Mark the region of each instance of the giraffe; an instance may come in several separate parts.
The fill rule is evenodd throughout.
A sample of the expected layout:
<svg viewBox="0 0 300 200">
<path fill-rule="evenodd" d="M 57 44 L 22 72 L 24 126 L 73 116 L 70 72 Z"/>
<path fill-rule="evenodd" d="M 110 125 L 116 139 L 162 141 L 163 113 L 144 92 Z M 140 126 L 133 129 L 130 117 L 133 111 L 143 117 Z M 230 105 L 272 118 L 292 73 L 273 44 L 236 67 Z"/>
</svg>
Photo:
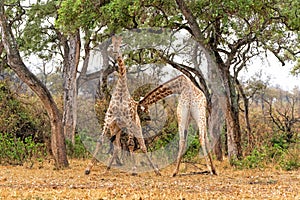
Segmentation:
<svg viewBox="0 0 300 200">
<path fill-rule="evenodd" d="M 199 138 L 203 151 L 206 160 L 207 166 L 211 174 L 216 175 L 216 171 L 213 163 L 211 155 L 209 151 L 207 151 L 207 144 L 208 142 L 206 126 L 206 110 L 207 102 L 205 96 L 202 91 L 193 84 L 192 81 L 183 75 L 180 75 L 159 86 L 150 92 L 139 102 L 139 106 L 145 111 L 147 111 L 149 106 L 154 103 L 172 94 L 180 94 L 179 100 L 177 108 L 177 114 L 179 133 L 179 151 L 177 157 L 175 170 L 173 172 L 172 177 L 176 176 L 178 173 L 181 160 L 184 153 L 184 149 L 186 145 L 187 135 L 187 130 L 191 117 L 196 121 L 199 131 Z"/>
<path fill-rule="evenodd" d="M 118 65 L 118 79 L 110 101 L 108 109 L 105 115 L 104 123 L 102 133 L 100 139 L 97 143 L 93 156 L 92 161 L 88 165 L 85 171 L 85 174 L 89 174 L 92 168 L 97 161 L 96 156 L 99 150 L 101 145 L 104 141 L 104 138 L 110 128 L 111 135 L 115 136 L 113 143 L 114 144 L 113 153 L 106 170 L 109 170 L 111 166 L 114 159 L 118 159 L 117 155 L 121 147 L 120 138 L 123 131 L 125 128 L 127 133 L 128 137 L 127 143 L 131 158 L 133 162 L 132 174 L 136 176 L 136 165 L 134 156 L 133 152 L 135 143 L 134 142 L 134 138 L 136 138 L 139 144 L 141 149 L 146 156 L 148 161 L 150 165 L 154 170 L 157 175 L 161 175 L 159 171 L 152 162 L 147 152 L 147 149 L 142 135 L 142 131 L 140 123 L 140 119 L 137 113 L 138 102 L 133 99 L 130 94 L 127 85 L 126 67 L 120 51 L 120 47 L 122 39 L 122 37 L 118 37 L 112 36 L 113 51 Z"/>
</svg>

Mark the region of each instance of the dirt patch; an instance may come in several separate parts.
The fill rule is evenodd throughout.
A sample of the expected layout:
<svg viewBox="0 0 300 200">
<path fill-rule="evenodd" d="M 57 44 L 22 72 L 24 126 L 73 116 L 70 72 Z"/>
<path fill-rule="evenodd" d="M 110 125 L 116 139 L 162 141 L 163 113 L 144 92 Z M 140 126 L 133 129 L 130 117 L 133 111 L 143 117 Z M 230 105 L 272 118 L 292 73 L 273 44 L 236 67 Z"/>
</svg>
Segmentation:
<svg viewBox="0 0 300 200">
<path fill-rule="evenodd" d="M 40 166 L 34 166 L 30 169 L 23 166 L 0 166 L 0 199 L 294 199 L 300 199 L 300 191 L 299 187 L 300 179 L 300 175 L 299 171 L 294 171 L 288 172 L 271 169 L 257 170 L 234 170 L 225 163 L 217 163 L 218 176 L 209 175 L 201 172 L 201 168 L 205 171 L 205 167 L 186 164 L 182 164 L 182 169 L 179 176 L 170 178 L 174 165 L 162 170 L 162 176 L 156 176 L 155 173 L 145 173 L 135 176 L 115 170 L 104 173 L 105 167 L 99 164 L 94 169 L 89 176 L 84 175 L 84 170 L 88 161 L 76 160 L 70 160 L 71 166 L 69 169 L 57 171 L 53 170 L 53 166 L 51 163 Z"/>
</svg>

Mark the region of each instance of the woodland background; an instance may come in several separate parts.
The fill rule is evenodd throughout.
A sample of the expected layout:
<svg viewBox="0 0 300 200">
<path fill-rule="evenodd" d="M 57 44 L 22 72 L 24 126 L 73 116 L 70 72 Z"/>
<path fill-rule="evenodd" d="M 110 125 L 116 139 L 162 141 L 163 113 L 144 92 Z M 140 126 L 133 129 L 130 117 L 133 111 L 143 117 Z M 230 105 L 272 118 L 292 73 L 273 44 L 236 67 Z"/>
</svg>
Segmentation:
<svg viewBox="0 0 300 200">
<path fill-rule="evenodd" d="M 92 50 L 100 46 L 107 49 L 104 42 L 112 35 L 126 30 L 151 27 L 168 28 L 175 31 L 185 29 L 204 47 L 221 72 L 226 95 L 226 115 L 219 142 L 214 150 L 215 160 L 229 160 L 231 167 L 242 169 L 263 168 L 270 165 L 283 170 L 298 170 L 300 166 L 300 134 L 300 87 L 295 87 L 291 92 L 269 84 L 268 80 L 262 80 L 259 73 L 248 80 L 242 80 L 239 76 L 241 70 L 250 66 L 251 59 L 264 56 L 266 52 L 274 54 L 282 65 L 292 61 L 295 65 L 292 72 L 296 77 L 299 73 L 299 56 L 300 4 L 298 0 L 271 1 L 251 0 L 223 1 L 206 1 L 158 0 L 152 1 L 142 0 L 97 0 L 33 1 L 5 0 L 0 2 L 0 22 L 1 26 L 0 57 L 0 165 L 17 165 L 42 163 L 50 157 L 54 159 L 55 168 L 61 169 L 69 166 L 68 158 L 91 158 L 82 143 L 76 126 L 77 118 L 77 96 L 80 91 L 85 91 L 83 95 L 94 95 L 97 101 L 86 103 L 87 109 L 95 107 L 100 124 L 108 101 L 111 84 L 106 81 L 117 68 L 107 55 L 103 55 L 105 70 L 92 72 L 88 70 Z M 134 66 L 139 64 L 158 62 L 166 64 L 174 62 L 171 55 L 159 55 L 145 49 L 126 56 L 131 77 L 137 75 Z M 149 148 L 157 148 L 177 135 L 177 124 L 176 117 L 169 115 L 167 124 L 162 130 L 161 135 L 149 144 Z M 185 156 L 185 162 L 198 162 L 195 157 L 198 153 L 199 145 L 196 138 L 191 138 L 191 144 Z M 173 63 L 172 67 L 193 78 L 198 76 L 192 69 Z M 162 69 L 163 65 L 155 66 L 151 78 L 161 82 L 165 74 Z M 140 96 L 152 86 L 142 91 L 138 91 L 133 95 Z M 96 86 L 86 86 L 90 82 L 94 82 Z M 175 110 L 175 105 L 171 104 L 168 108 Z M 89 91 L 92 87 L 96 93 Z"/>
</svg>

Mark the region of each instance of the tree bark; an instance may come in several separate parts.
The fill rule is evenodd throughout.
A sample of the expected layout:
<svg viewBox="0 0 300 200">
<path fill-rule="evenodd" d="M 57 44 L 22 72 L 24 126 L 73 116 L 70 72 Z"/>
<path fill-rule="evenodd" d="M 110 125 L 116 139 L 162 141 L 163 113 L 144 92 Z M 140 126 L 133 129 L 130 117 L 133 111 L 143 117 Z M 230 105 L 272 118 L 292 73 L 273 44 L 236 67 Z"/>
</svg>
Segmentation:
<svg viewBox="0 0 300 200">
<path fill-rule="evenodd" d="M 77 119 L 77 73 L 80 56 L 80 35 L 78 30 L 75 34 L 70 35 L 68 39 L 62 36 L 64 52 L 63 82 L 64 93 L 63 102 L 64 102 L 63 109 L 63 121 L 62 119 L 63 124 L 65 137 L 71 141 L 74 146 L 75 142 L 75 134 Z"/>
<path fill-rule="evenodd" d="M 50 120 L 51 128 L 51 148 L 55 162 L 55 165 L 58 169 L 68 167 L 69 164 L 67 158 L 65 142 L 62 125 L 62 118 L 60 114 L 57 106 L 49 91 L 35 75 L 31 72 L 28 69 L 23 62 L 20 55 L 17 45 L 16 39 L 15 39 L 10 26 L 5 15 L 4 3 L 0 0 L 0 23 L 2 31 L 2 41 L 7 54 L 8 63 L 11 68 L 19 77 L 19 78 L 29 86 L 41 100 L 48 114 Z"/>
<path fill-rule="evenodd" d="M 244 91 L 243 87 L 239 82 L 238 80 L 235 80 L 244 103 L 244 115 L 246 126 L 247 133 L 248 137 L 248 150 L 250 150 L 251 151 L 254 147 L 254 138 L 252 134 L 251 126 L 249 116 L 249 99 L 246 95 Z"/>
<path fill-rule="evenodd" d="M 218 67 L 222 66 L 224 67 L 220 67 L 226 95 L 226 110 L 225 117 L 226 115 L 227 133 L 227 137 L 228 157 L 230 161 L 230 162 L 236 159 L 241 159 L 242 155 L 241 140 L 241 134 L 239 118 L 239 114 L 238 97 L 236 93 L 234 82 L 230 76 L 229 67 L 224 66 L 223 64 L 224 63 L 219 63 L 221 60 L 217 58 L 218 62 Z M 219 55 L 216 55 L 216 57 L 219 57 Z"/>
</svg>

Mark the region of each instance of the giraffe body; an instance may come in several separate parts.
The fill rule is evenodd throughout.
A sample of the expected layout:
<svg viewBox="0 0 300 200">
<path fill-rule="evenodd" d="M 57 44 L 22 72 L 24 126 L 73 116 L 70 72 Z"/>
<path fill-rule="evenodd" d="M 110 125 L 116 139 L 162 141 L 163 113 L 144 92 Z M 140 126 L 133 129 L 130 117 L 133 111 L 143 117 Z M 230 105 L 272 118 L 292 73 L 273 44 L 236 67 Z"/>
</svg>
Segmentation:
<svg viewBox="0 0 300 200">
<path fill-rule="evenodd" d="M 112 37 L 112 42 L 114 47 L 114 51 L 118 65 L 118 79 L 114 91 L 113 91 L 110 103 L 104 119 L 104 125 L 100 141 L 97 144 L 96 148 L 94 152 L 92 161 L 86 169 L 85 173 L 89 174 L 91 169 L 94 165 L 96 161 L 96 156 L 99 150 L 101 143 L 103 143 L 105 135 L 107 135 L 109 129 L 110 129 L 111 135 L 115 135 L 115 138 L 113 142 L 114 146 L 113 154 L 109 162 L 107 169 L 111 167 L 113 160 L 118 159 L 118 152 L 120 151 L 121 147 L 120 139 L 122 130 L 125 129 L 128 135 L 128 139 L 127 143 L 133 163 L 132 173 L 135 174 L 136 165 L 133 152 L 134 146 L 134 138 L 137 139 L 142 151 L 144 152 L 150 164 L 153 168 L 157 175 L 161 175 L 159 171 L 154 165 L 148 156 L 147 151 L 144 140 L 140 123 L 140 119 L 137 113 L 137 109 L 138 103 L 131 96 L 128 89 L 127 85 L 127 81 L 126 68 L 122 56 L 120 52 L 121 38 Z"/>
<path fill-rule="evenodd" d="M 176 166 L 172 176 L 176 176 L 178 174 L 180 163 L 186 146 L 187 140 L 187 132 L 189 123 L 192 117 L 196 121 L 199 131 L 199 138 L 200 142 L 207 164 L 207 166 L 211 174 L 216 174 L 215 168 L 213 164 L 211 154 L 207 150 L 207 144 L 208 142 L 206 126 L 206 106 L 207 104 L 205 95 L 192 83 L 189 79 L 182 75 L 181 75 L 159 86 L 155 89 L 146 95 L 145 98 L 140 101 L 140 106 L 147 110 L 150 105 L 172 94 L 180 94 L 177 109 L 177 114 L 179 134 L 179 150 L 176 162 Z"/>
</svg>

